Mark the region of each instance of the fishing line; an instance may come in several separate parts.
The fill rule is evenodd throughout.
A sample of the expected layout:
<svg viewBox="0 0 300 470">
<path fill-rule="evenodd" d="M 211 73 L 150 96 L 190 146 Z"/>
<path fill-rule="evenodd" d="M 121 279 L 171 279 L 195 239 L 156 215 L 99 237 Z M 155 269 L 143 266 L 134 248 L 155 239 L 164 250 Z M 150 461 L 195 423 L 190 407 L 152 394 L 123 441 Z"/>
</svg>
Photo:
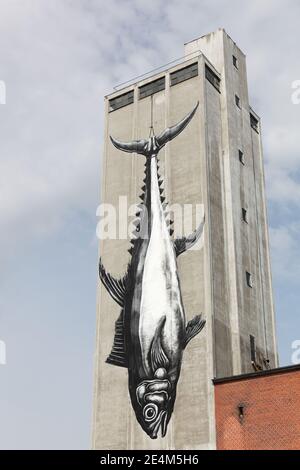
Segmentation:
<svg viewBox="0 0 300 470">
<path fill-rule="evenodd" d="M 153 119 L 153 95 L 151 95 L 150 108 L 150 128 L 149 137 L 154 137 L 155 133 L 154 134 Z"/>
</svg>

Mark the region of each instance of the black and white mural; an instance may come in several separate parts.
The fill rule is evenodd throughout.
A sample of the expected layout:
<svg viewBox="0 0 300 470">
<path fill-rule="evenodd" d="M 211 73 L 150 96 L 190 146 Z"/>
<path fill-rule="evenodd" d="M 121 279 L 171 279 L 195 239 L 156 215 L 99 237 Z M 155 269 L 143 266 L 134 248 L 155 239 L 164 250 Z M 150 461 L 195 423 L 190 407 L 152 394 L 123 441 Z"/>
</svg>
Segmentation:
<svg viewBox="0 0 300 470">
<path fill-rule="evenodd" d="M 121 151 L 140 154 L 145 157 L 145 177 L 143 183 L 140 206 L 137 215 L 136 228 L 130 251 L 131 259 L 126 273 L 122 279 L 116 279 L 106 271 L 100 259 L 99 267 L 100 279 L 111 296 L 121 307 L 121 313 L 115 324 L 115 335 L 111 352 L 107 359 L 108 364 L 128 368 L 128 380 L 131 402 L 138 421 L 145 432 L 154 440 L 159 434 L 164 437 L 173 411 L 176 395 L 176 388 L 180 373 L 183 352 L 188 344 L 204 327 L 205 323 L 201 315 L 196 315 L 187 325 L 182 300 L 176 258 L 195 244 L 203 233 L 204 219 L 200 225 L 190 236 L 172 239 L 172 232 L 166 216 L 166 205 L 163 193 L 157 158 L 159 151 L 170 141 L 180 134 L 195 115 L 199 102 L 194 109 L 176 125 L 165 130 L 158 136 L 153 135 L 147 140 L 139 140 L 128 143 L 121 142 L 111 137 L 112 144 Z"/>
</svg>

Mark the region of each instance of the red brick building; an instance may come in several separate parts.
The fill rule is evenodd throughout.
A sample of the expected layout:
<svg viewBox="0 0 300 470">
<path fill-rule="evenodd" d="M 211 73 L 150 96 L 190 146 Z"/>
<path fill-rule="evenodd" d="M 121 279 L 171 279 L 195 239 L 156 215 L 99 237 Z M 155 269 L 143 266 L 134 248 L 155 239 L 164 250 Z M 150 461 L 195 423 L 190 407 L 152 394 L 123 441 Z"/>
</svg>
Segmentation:
<svg viewBox="0 0 300 470">
<path fill-rule="evenodd" d="M 237 449 L 244 450 L 300 450 L 300 365 L 297 365 L 221 379 L 214 379 L 215 391 L 217 450 Z"/>
</svg>

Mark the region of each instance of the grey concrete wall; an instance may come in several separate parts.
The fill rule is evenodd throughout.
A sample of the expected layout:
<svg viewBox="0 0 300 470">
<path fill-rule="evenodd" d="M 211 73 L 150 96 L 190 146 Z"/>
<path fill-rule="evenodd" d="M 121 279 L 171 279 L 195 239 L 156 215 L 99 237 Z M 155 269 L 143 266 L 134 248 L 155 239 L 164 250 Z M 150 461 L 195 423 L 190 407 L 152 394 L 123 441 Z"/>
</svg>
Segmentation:
<svg viewBox="0 0 300 470">
<path fill-rule="evenodd" d="M 177 449 L 207 448 L 215 446 L 212 378 L 213 374 L 212 340 L 213 332 L 211 317 L 210 266 L 208 238 L 205 233 L 203 248 L 186 253 L 178 259 L 178 263 L 184 304 L 188 321 L 196 314 L 202 312 L 207 318 L 207 325 L 200 335 L 190 343 L 184 354 L 181 376 L 178 386 L 175 407 L 166 438 L 153 441 L 141 430 L 132 411 L 127 388 L 127 371 L 107 364 L 105 360 L 112 346 L 114 324 L 120 310 L 102 286 L 99 285 L 95 389 L 93 448 L 146 449 Z M 204 78 L 204 62 L 200 59 L 198 76 L 170 88 L 168 82 L 165 90 L 153 95 L 153 118 L 154 128 L 157 134 L 166 127 L 177 122 L 192 109 L 199 99 L 200 105 L 196 115 L 185 131 L 160 152 L 160 173 L 164 180 L 165 193 L 170 205 L 175 204 L 207 204 L 206 152 Z M 145 157 L 121 153 L 110 144 L 108 137 L 110 134 L 123 141 L 148 137 L 151 111 L 151 97 L 140 100 L 136 98 L 134 104 L 107 114 L 106 143 L 105 149 L 103 190 L 102 201 L 117 205 L 119 195 L 127 195 L 132 203 L 137 202 L 142 184 Z M 100 250 L 103 262 L 109 271 L 118 277 L 125 271 L 129 256 L 127 252 L 129 241 L 106 240 L 101 242 Z"/>
<path fill-rule="evenodd" d="M 262 152 L 260 136 L 250 128 L 248 95 L 245 56 L 222 29 L 212 34 L 186 45 L 186 53 L 195 52 L 194 57 L 172 68 L 107 97 L 102 189 L 102 201 L 118 206 L 119 196 L 127 196 L 129 204 L 138 203 L 144 168 L 144 157 L 117 151 L 109 141 L 109 135 L 125 141 L 148 137 L 151 112 L 151 97 L 138 100 L 138 87 L 161 76 L 166 76 L 166 89 L 153 95 L 153 121 L 156 134 L 168 126 L 176 123 L 193 108 L 198 99 L 200 104 L 195 116 L 183 133 L 167 145 L 160 153 L 160 173 L 163 178 L 167 202 L 171 204 L 203 204 L 206 216 L 205 234 L 202 249 L 188 252 L 178 258 L 178 266 L 187 321 L 202 311 L 207 322 L 204 330 L 189 345 L 184 354 L 175 407 L 166 438 L 153 441 L 140 429 L 131 407 L 127 386 L 127 370 L 104 363 L 112 347 L 115 321 L 120 310 L 99 282 L 97 312 L 97 340 L 95 356 L 95 377 L 93 435 L 93 449 L 195 449 L 215 447 L 214 397 L 211 378 L 251 371 L 249 334 L 255 335 L 258 349 L 269 356 L 273 367 L 277 360 L 264 187 Z M 117 277 L 122 276 L 130 259 L 128 252 L 129 240 L 105 240 L 100 243 L 101 255 L 107 270 Z M 169 73 L 193 62 L 198 61 L 199 75 L 174 86 L 169 87 Z M 132 89 L 135 93 L 134 103 L 113 112 L 108 113 L 108 99 Z M 205 63 L 212 63 L 221 79 L 221 94 L 205 78 Z M 252 289 L 246 285 L 245 270 L 252 272 L 254 285 Z M 247 208 L 250 222 L 246 225 L 241 219 L 241 207 Z M 242 166 L 238 158 L 238 148 L 244 151 L 246 164 Z M 235 70 L 232 63 L 232 53 L 238 58 L 239 68 Z M 241 110 L 236 107 L 234 99 L 235 93 L 241 98 Z"/>
<path fill-rule="evenodd" d="M 250 112 L 245 55 L 223 29 L 221 29 L 185 45 L 186 54 L 200 50 L 205 54 L 220 73 L 222 80 L 221 104 L 222 122 L 222 149 L 223 155 L 226 210 L 223 216 L 227 227 L 227 255 L 230 284 L 230 300 L 233 365 L 234 374 L 252 371 L 249 334 L 255 337 L 258 357 L 270 358 L 270 367 L 278 366 L 274 313 L 269 256 L 268 231 L 264 190 L 263 157 L 260 135 L 251 128 L 249 113 Z M 246 270 L 252 274 L 254 288 L 249 288 L 246 283 Z M 244 151 L 245 165 L 241 165 L 238 158 L 238 149 Z M 246 208 L 248 215 L 248 225 L 242 221 L 242 208 Z M 235 104 L 235 94 L 240 98 L 240 110 Z M 233 65 L 233 55 L 237 58 L 238 68 Z"/>
<path fill-rule="evenodd" d="M 228 273 L 226 238 L 226 211 L 224 177 L 222 145 L 222 125 L 221 102 L 220 93 L 206 79 L 205 83 L 206 111 L 206 138 L 207 142 L 206 157 L 208 172 L 207 185 L 208 183 L 208 207 L 210 242 L 211 276 L 212 300 L 213 332 L 214 358 L 214 376 L 218 377 L 223 376 L 229 376 L 233 374 L 231 333 L 229 291 L 230 279 Z"/>
</svg>

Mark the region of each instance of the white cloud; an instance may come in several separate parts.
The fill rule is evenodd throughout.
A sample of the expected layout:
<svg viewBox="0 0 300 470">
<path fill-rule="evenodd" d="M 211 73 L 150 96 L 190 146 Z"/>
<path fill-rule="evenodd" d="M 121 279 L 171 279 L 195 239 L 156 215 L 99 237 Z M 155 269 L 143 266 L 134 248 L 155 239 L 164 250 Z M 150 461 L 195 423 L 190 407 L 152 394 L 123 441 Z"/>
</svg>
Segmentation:
<svg viewBox="0 0 300 470">
<path fill-rule="evenodd" d="M 299 282 L 300 271 L 299 244 L 300 222 L 296 223 L 289 223 L 285 225 L 280 225 L 279 227 L 270 229 L 270 242 L 272 254 L 272 265 L 274 277 L 281 282 L 284 281 L 291 285 L 297 286 Z"/>
<path fill-rule="evenodd" d="M 98 193 L 102 132 L 102 97 L 114 85 L 181 55 L 185 41 L 223 25 L 248 54 L 249 86 L 253 100 L 263 112 L 266 159 L 268 163 L 267 171 L 271 176 L 270 197 L 278 202 L 277 189 L 283 180 L 286 184 L 285 199 L 296 201 L 299 193 L 299 181 L 290 174 L 299 169 L 299 153 L 300 135 L 298 131 L 300 108 L 291 104 L 291 81 L 297 78 L 297 46 L 295 40 L 299 35 L 297 18 L 298 6 L 293 2 L 286 2 L 284 8 L 279 1 L 254 1 L 245 5 L 235 0 L 228 3 L 223 0 L 213 2 L 192 0 L 185 2 L 177 0 L 169 2 L 127 1 L 103 1 L 33 0 L 21 1 L 2 1 L 0 53 L 3 77 L 7 85 L 7 105 L 0 108 L 2 123 L 0 131 L 1 147 L 0 178 L 1 190 L 0 211 L 6 234 L 16 233 L 16 226 L 25 225 L 29 235 L 43 226 L 45 233 L 61 223 L 66 211 L 80 206 L 93 212 Z M 293 42 L 290 34 L 282 34 L 279 26 L 289 23 L 289 33 L 294 31 Z"/>
<path fill-rule="evenodd" d="M 45 234 L 60 226 L 68 210 L 83 209 L 91 213 L 96 209 L 99 189 L 100 160 L 102 149 L 102 97 L 115 84 L 151 67 L 158 44 L 153 41 L 153 46 L 138 44 L 137 35 L 143 32 L 144 13 L 154 14 L 159 21 L 159 2 L 145 4 L 146 10 L 141 11 L 135 3 L 124 1 L 121 9 L 119 2 L 43 0 L 11 1 L 3 1 L 0 22 L 1 37 L 0 44 L 1 68 L 7 87 L 7 105 L 0 107 L 1 126 L 0 131 L 1 152 L 0 169 L 0 209 L 2 230 L 1 235 L 2 244 L 23 239 L 27 236 Z M 151 34 L 151 24 L 144 32 L 144 37 Z M 136 31 L 131 27 L 136 23 Z"/>
</svg>

